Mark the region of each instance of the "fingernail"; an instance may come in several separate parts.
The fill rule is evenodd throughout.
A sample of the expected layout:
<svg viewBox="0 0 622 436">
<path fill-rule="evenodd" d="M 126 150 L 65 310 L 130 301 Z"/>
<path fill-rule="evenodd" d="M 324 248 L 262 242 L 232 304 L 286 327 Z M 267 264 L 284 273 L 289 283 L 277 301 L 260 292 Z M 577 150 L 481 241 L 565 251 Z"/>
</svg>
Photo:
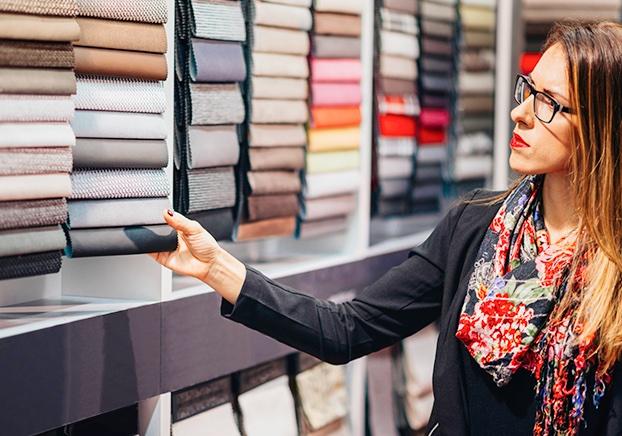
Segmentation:
<svg viewBox="0 0 622 436">
<path fill-rule="evenodd" d="M 172 217 L 174 216 L 174 212 L 170 209 L 167 209 L 167 214 Z"/>
</svg>

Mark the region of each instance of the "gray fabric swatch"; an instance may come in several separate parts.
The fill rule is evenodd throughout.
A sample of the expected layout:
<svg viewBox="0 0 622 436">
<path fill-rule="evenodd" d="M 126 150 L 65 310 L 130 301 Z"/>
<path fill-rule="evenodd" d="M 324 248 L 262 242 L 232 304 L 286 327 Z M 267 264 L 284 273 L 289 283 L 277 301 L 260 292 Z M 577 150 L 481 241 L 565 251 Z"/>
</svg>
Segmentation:
<svg viewBox="0 0 622 436">
<path fill-rule="evenodd" d="M 320 35 L 313 35 L 312 52 L 316 58 L 359 58 L 361 51 L 361 42 L 360 38 L 352 37 L 330 36 Z"/>
<path fill-rule="evenodd" d="M 188 2 L 191 10 L 191 27 L 193 36 L 209 39 L 236 41 L 245 41 L 246 37 L 246 29 L 240 1 L 231 0 L 227 1 L 219 0 L 193 0 Z"/>
<path fill-rule="evenodd" d="M 194 82 L 242 82 L 246 76 L 246 67 L 241 43 L 234 42 L 211 40 L 205 40 L 193 38 L 191 41 L 190 57 L 190 76 Z"/>
<path fill-rule="evenodd" d="M 220 168 L 198 169 L 188 171 L 188 212 L 196 212 L 206 210 L 231 207 L 235 205 L 236 197 L 236 192 L 235 179 L 233 167 L 218 167 Z"/>
<path fill-rule="evenodd" d="M 118 139 L 94 138 L 77 138 L 76 145 L 73 149 L 74 168 L 162 168 L 168 165 L 168 152 L 165 140 Z"/>
<path fill-rule="evenodd" d="M 170 194 L 168 180 L 164 170 L 131 170 L 102 169 L 98 170 L 76 170 L 71 175 L 71 180 L 73 192 L 70 199 L 104 199 L 127 198 L 166 197 Z"/>
<path fill-rule="evenodd" d="M 0 148 L 0 175 L 14 175 L 37 174 L 62 173 L 69 173 L 72 169 L 72 153 L 70 147 L 46 147 L 42 148 Z"/>
<path fill-rule="evenodd" d="M 59 199 L 0 202 L 0 230 L 14 229 L 19 228 L 47 226 L 64 223 L 67 218 L 67 202 L 65 198 Z"/>
<path fill-rule="evenodd" d="M 191 169 L 228 166 L 232 166 L 238 163 L 240 152 L 240 148 L 235 125 L 219 125 L 217 126 L 189 126 L 187 130 L 187 150 L 186 148 L 187 161 L 186 166 Z"/>
<path fill-rule="evenodd" d="M 68 202 L 69 222 L 71 229 L 86 228 L 111 227 L 165 224 L 163 213 L 164 209 L 170 208 L 170 201 L 166 198 L 140 198 L 135 199 L 93 200 L 84 200 L 72 201 Z"/>
<path fill-rule="evenodd" d="M 202 227 L 206 229 L 216 240 L 231 240 L 234 226 L 234 216 L 232 208 L 222 208 L 188 214 L 188 218 L 196 221 L 200 223 Z"/>
<path fill-rule="evenodd" d="M 0 257 L 13 256 L 60 250 L 64 249 L 66 244 L 65 234 L 59 225 L 48 227 L 13 229 L 0 232 Z"/>
<path fill-rule="evenodd" d="M 191 119 L 190 120 L 191 124 L 196 125 L 241 124 L 244 120 L 245 116 L 245 109 L 239 85 L 237 84 L 190 84 Z"/>
<path fill-rule="evenodd" d="M 54 251 L 50 252 L 18 256 L 13 256 L 0 258 L 0 280 L 28 277 L 32 276 L 56 273 L 60 271 L 61 265 L 61 251 Z"/>
</svg>

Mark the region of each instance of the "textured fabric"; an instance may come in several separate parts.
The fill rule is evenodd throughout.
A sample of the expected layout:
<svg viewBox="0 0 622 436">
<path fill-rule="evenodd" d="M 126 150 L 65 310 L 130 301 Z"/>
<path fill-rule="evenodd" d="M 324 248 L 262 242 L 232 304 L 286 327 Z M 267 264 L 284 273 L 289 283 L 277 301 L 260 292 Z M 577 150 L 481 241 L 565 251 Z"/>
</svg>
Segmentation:
<svg viewBox="0 0 622 436">
<path fill-rule="evenodd" d="M 31 67 L 64 68 L 73 68 L 74 64 L 74 57 L 72 47 L 70 43 L 35 42 L 25 41 L 0 41 L 0 67 Z"/>
<path fill-rule="evenodd" d="M 66 242 L 65 235 L 59 224 L 55 226 L 35 228 L 22 228 L 0 232 L 0 257 L 15 256 L 53 251 L 59 251 L 65 248 Z"/>
<path fill-rule="evenodd" d="M 419 57 L 419 47 L 417 37 L 414 35 L 410 35 L 392 31 L 384 30 L 380 30 L 380 49 L 382 54 L 396 56 L 405 57 L 411 59 L 415 59 Z"/>
<path fill-rule="evenodd" d="M 78 8 L 78 15 L 89 17 L 105 18 L 114 20 L 131 21 L 154 23 L 165 23 L 167 20 L 167 9 L 166 0 L 133 0 L 130 2 L 123 0 L 77 0 Z"/>
<path fill-rule="evenodd" d="M 61 265 L 61 251 L 53 251 L 55 252 L 40 253 L 22 256 L 16 256 L 0 258 L 0 280 L 19 278 L 56 273 L 60 271 Z"/>
<path fill-rule="evenodd" d="M 413 81 L 417 78 L 417 66 L 415 60 L 396 56 L 385 55 L 381 55 L 380 60 L 380 73 L 384 78 L 403 79 Z"/>
<path fill-rule="evenodd" d="M 460 6 L 460 12 L 461 24 L 464 28 L 494 31 L 496 22 L 496 15 L 494 9 L 485 8 L 472 6 L 464 4 Z"/>
<path fill-rule="evenodd" d="M 72 170 L 72 152 L 70 147 L 57 148 L 49 147 L 43 148 L 0 148 L 0 175 L 23 175 L 30 174 L 67 173 Z"/>
<path fill-rule="evenodd" d="M 410 0 L 384 0 L 384 4 L 385 8 L 392 10 L 398 11 L 409 14 L 414 15 L 417 13 L 417 6 L 418 2 Z"/>
<path fill-rule="evenodd" d="M 163 113 L 166 107 L 166 98 L 163 83 L 156 82 L 108 77 L 77 76 L 77 92 L 74 98 L 76 109 L 108 111 L 151 113 Z"/>
<path fill-rule="evenodd" d="M 306 100 L 308 96 L 308 85 L 307 81 L 302 79 L 286 78 L 256 77 L 252 77 L 252 93 L 254 98 L 271 99 L 285 99 Z"/>
<path fill-rule="evenodd" d="M 420 0 L 419 5 L 419 9 L 421 17 L 425 20 L 426 19 L 454 22 L 456 19 L 456 14 L 457 12 L 455 6 L 444 5 L 427 0 Z"/>
<path fill-rule="evenodd" d="M 68 197 L 71 193 L 71 183 L 69 174 L 55 173 L 56 174 L 34 175 L 0 176 L 0 201 L 30 200 L 49 199 Z"/>
<path fill-rule="evenodd" d="M 321 35 L 313 35 L 313 56 L 320 58 L 359 58 L 361 51 L 361 42 L 360 38 L 354 37 Z"/>
<path fill-rule="evenodd" d="M 122 77 L 126 77 L 147 80 L 166 80 L 167 76 L 167 68 L 165 55 L 160 54 L 100 48 L 84 47 L 74 47 L 75 57 L 75 69 L 76 73 Z"/>
<path fill-rule="evenodd" d="M 317 128 L 334 127 L 341 127 L 361 124 L 361 112 L 359 106 L 340 106 L 336 107 L 311 107 L 311 116 L 312 126 Z"/>
<path fill-rule="evenodd" d="M 455 152 L 456 156 L 461 156 L 486 153 L 492 153 L 493 149 L 493 141 L 491 136 L 482 132 L 477 132 L 479 133 L 465 135 L 461 135 L 456 146 Z"/>
<path fill-rule="evenodd" d="M 452 23 L 448 23 L 430 20 L 423 20 L 421 23 L 421 32 L 423 35 L 440 37 L 448 39 L 454 37 L 454 27 Z"/>
<path fill-rule="evenodd" d="M 353 82 L 361 80 L 362 69 L 361 62 L 357 59 L 319 59 L 315 58 L 311 60 L 311 72 L 314 82 Z"/>
<path fill-rule="evenodd" d="M 0 94 L 0 121 L 39 122 L 51 121 L 53 122 L 70 121 L 74 115 L 74 103 L 70 96 L 21 95 L 18 94 Z"/>
<path fill-rule="evenodd" d="M 321 197 L 332 196 L 357 191 L 360 185 L 360 173 L 357 171 L 341 171 L 339 172 L 331 172 L 319 174 L 307 174 L 304 193 L 306 199 L 311 199 Z"/>
<path fill-rule="evenodd" d="M 310 47 L 308 33 L 304 31 L 268 27 L 256 25 L 253 31 L 253 50 L 259 52 L 296 55 L 308 55 Z"/>
<path fill-rule="evenodd" d="M 192 32 L 193 36 L 209 39 L 235 41 L 246 41 L 246 35 L 245 24 L 240 1 L 210 0 L 192 0 L 189 2 L 191 8 Z"/>
<path fill-rule="evenodd" d="M 360 36 L 361 32 L 361 18 L 357 15 L 336 14 L 334 13 L 316 12 L 314 15 L 314 31 L 316 34 L 327 35 Z"/>
<path fill-rule="evenodd" d="M 419 148 L 417 158 L 418 163 L 431 163 L 442 162 L 447 159 L 447 147 L 443 143 L 445 139 L 444 132 L 440 132 L 440 138 L 438 136 L 432 139 L 440 139 L 435 141 L 422 142 L 422 145 L 426 145 Z M 420 137 L 419 140 L 426 139 Z M 426 129 L 421 129 L 425 132 Z"/>
<path fill-rule="evenodd" d="M 148 225 L 165 224 L 163 216 L 163 210 L 171 207 L 168 198 L 138 198 L 136 199 L 92 200 L 80 200 L 68 202 L 69 222 L 71 229 L 84 228 L 115 227 L 139 225 Z"/>
<path fill-rule="evenodd" d="M 305 158 L 305 151 L 303 147 L 276 147 L 264 148 L 254 147 L 249 150 L 249 156 L 250 166 L 253 171 L 278 170 L 298 170 L 304 168 Z"/>
<path fill-rule="evenodd" d="M 421 86 L 423 89 L 423 91 L 429 91 L 442 93 L 452 88 L 454 82 L 452 78 L 448 75 L 444 76 L 437 74 L 432 75 L 427 73 L 422 75 L 421 80 Z M 424 99 L 423 106 L 429 106 Z"/>
<path fill-rule="evenodd" d="M 167 135 L 166 124 L 162 115 L 158 114 L 149 114 L 122 112 L 77 110 L 74 118 L 71 124 L 77 137 L 94 138 L 144 139 L 165 139 Z"/>
<path fill-rule="evenodd" d="M 418 27 L 416 17 L 412 14 L 404 13 L 385 8 L 380 9 L 382 24 L 382 28 L 389 31 L 405 33 L 405 34 L 414 35 L 418 34 Z M 410 2 L 414 4 L 416 2 Z"/>
<path fill-rule="evenodd" d="M 30 15 L 6 13 L 0 13 L 0 39 L 21 40 L 56 42 L 65 42 L 74 41 L 78 39 L 80 35 L 80 29 L 75 18 L 66 18 L 36 15 Z"/>
<path fill-rule="evenodd" d="M 307 122 L 309 118 L 309 113 L 306 101 L 300 100 L 282 100 L 252 99 L 251 120 L 252 123 L 289 124 L 302 124 Z"/>
<path fill-rule="evenodd" d="M 411 157 L 380 157 L 378 160 L 378 176 L 381 178 L 405 178 L 411 176 L 413 172 L 413 161 Z"/>
<path fill-rule="evenodd" d="M 54 95 L 68 95 L 75 94 L 76 90 L 76 81 L 74 72 L 70 70 L 60 69 L 24 68 L 0 68 L 0 93 L 13 94 L 31 94 Z"/>
<path fill-rule="evenodd" d="M 307 154 L 306 169 L 308 174 L 322 173 L 349 170 L 355 169 L 359 168 L 360 160 L 359 150 L 353 150 L 351 151 L 340 151 L 315 153 L 311 152 Z"/>
<path fill-rule="evenodd" d="M 236 197 L 236 193 L 234 172 L 232 167 L 220 167 L 216 168 L 198 169 L 188 171 L 188 212 L 196 212 L 206 210 L 231 207 L 235 204 Z"/>
<path fill-rule="evenodd" d="M 361 135 L 360 127 L 356 126 L 354 127 L 330 128 L 319 129 L 314 127 L 308 130 L 309 137 L 308 150 L 313 152 L 354 149 L 358 149 L 360 145 Z"/>
<path fill-rule="evenodd" d="M 50 15 L 63 16 L 75 16 L 78 11 L 76 0 L 4 0 L 0 5 L 0 11 L 21 13 L 28 14 Z"/>
<path fill-rule="evenodd" d="M 247 198 L 247 204 L 248 220 L 255 221 L 265 219 L 297 215 L 299 211 L 299 203 L 297 194 L 287 194 L 285 195 L 266 195 L 254 196 L 252 195 Z"/>
<path fill-rule="evenodd" d="M 380 156 L 410 156 L 414 154 L 416 149 L 416 142 L 414 138 L 389 138 L 381 137 L 378 142 L 378 147 L 377 151 Z"/>
<path fill-rule="evenodd" d="M 447 133 L 445 129 L 432 129 L 424 127 L 418 128 L 418 135 L 417 137 L 420 144 L 442 144 L 446 143 L 447 139 Z"/>
<path fill-rule="evenodd" d="M 247 175 L 248 181 L 253 195 L 287 194 L 300 192 L 301 188 L 301 183 L 298 173 L 293 171 L 250 171 Z"/>
<path fill-rule="evenodd" d="M 61 198 L 57 199 L 26 201 L 20 201 L 0 202 L 0 209 L 2 212 L 0 215 L 0 230 L 14 229 L 19 228 L 47 226 L 64 223 L 67 218 L 67 200 Z"/>
<path fill-rule="evenodd" d="M 218 126 L 192 126 L 188 128 L 188 135 L 186 155 L 187 158 L 186 165 L 188 169 L 204 168 L 224 166 L 232 166 L 237 164 L 239 159 L 240 150 L 238 138 L 235 126 L 231 125 L 220 125 Z"/>
<path fill-rule="evenodd" d="M 385 77 L 381 77 L 379 82 L 380 84 L 380 89 L 386 94 L 394 95 L 403 94 L 415 94 L 417 90 L 415 81 L 411 80 L 399 79 L 393 79 Z"/>
<path fill-rule="evenodd" d="M 416 120 L 412 116 L 394 115 L 388 114 L 379 116 L 379 131 L 382 136 L 393 137 L 415 137 L 417 130 Z"/>
<path fill-rule="evenodd" d="M 342 105 L 347 106 L 357 105 L 361 103 L 361 87 L 360 83 L 317 83 L 313 82 L 311 85 L 312 89 L 312 101 L 314 106 L 338 106 Z"/>
<path fill-rule="evenodd" d="M 168 165 L 168 152 L 165 140 L 118 139 L 96 138 L 78 138 L 73 151 L 74 168 L 162 168 Z"/>
<path fill-rule="evenodd" d="M 419 116 L 419 121 L 422 126 L 436 128 L 444 128 L 449 126 L 450 120 L 450 115 L 448 110 L 442 109 L 424 108 L 421 112 Z"/>
<path fill-rule="evenodd" d="M 261 25 L 280 27 L 303 30 L 310 30 L 312 25 L 312 17 L 309 8 L 280 4 L 276 2 L 253 0 L 254 12 L 254 23 Z"/>
<path fill-rule="evenodd" d="M 298 234 L 301 239 L 317 237 L 323 236 L 340 232 L 347 230 L 348 226 L 348 216 L 341 216 L 339 217 L 335 217 L 319 220 L 301 222 L 298 230 Z M 323 436 L 323 433 L 319 432 L 319 436 Z M 332 433 L 326 436 L 333 436 Z M 336 436 L 340 436 L 339 432 Z"/>
<path fill-rule="evenodd" d="M 102 169 L 100 170 L 76 170 L 71 175 L 71 181 L 73 192 L 70 199 L 98 199 L 164 197 L 169 196 L 169 187 L 166 173 L 162 170 L 128 170 Z"/>
<path fill-rule="evenodd" d="M 358 0 L 316 0 L 314 4 L 316 10 L 319 11 L 356 14 L 360 15 L 362 11 L 362 3 Z"/>
<path fill-rule="evenodd" d="M 380 113 L 385 114 L 407 115 L 414 116 L 419 115 L 421 111 L 418 99 L 416 95 L 378 95 L 378 109 Z"/>
<path fill-rule="evenodd" d="M 254 76 L 278 77 L 305 78 L 309 77 L 309 70 L 307 58 L 303 56 L 287 55 L 271 53 L 266 53 L 252 52 L 252 72 Z"/>
<path fill-rule="evenodd" d="M 236 240 L 241 241 L 246 241 L 271 237 L 280 237 L 293 236 L 296 226 L 296 216 L 286 217 L 268 219 L 254 222 L 240 224 L 237 230 L 237 235 Z"/>
<path fill-rule="evenodd" d="M 250 124 L 249 129 L 249 145 L 252 147 L 289 146 L 301 146 L 306 145 L 307 137 L 304 126 L 300 125 L 280 125 Z"/>
<path fill-rule="evenodd" d="M 237 42 L 210 40 L 205 40 L 194 38 L 191 41 L 190 53 L 191 59 L 190 75 L 193 81 L 200 82 L 242 82 L 246 77 L 246 68 L 242 46 L 241 44 Z"/>
<path fill-rule="evenodd" d="M 69 236 L 71 243 L 67 256 L 74 257 L 125 255 L 176 250 L 177 244 L 177 233 L 167 225 L 157 225 L 153 226 L 142 226 L 107 228 L 69 230 Z"/>
<path fill-rule="evenodd" d="M 495 48 L 495 34 L 492 32 L 484 32 L 468 30 L 464 30 L 463 33 L 463 42 L 466 47 L 473 48 L 478 47 Z"/>
<path fill-rule="evenodd" d="M 166 53 L 167 49 L 167 40 L 164 25 L 160 24 L 137 23 L 102 19 L 86 18 L 78 18 L 77 20 L 81 30 L 80 39 L 73 44 L 81 46 L 158 53 Z"/>
<path fill-rule="evenodd" d="M 461 71 L 459 74 L 459 91 L 462 93 L 492 93 L 494 90 L 494 72 L 471 72 Z"/>
<path fill-rule="evenodd" d="M 449 74 L 453 72 L 453 63 L 451 59 L 447 58 L 434 58 L 430 56 L 424 56 L 421 60 L 420 65 L 421 69 L 425 72 L 438 72 L 444 74 Z M 464 68 L 466 66 L 462 65 L 460 66 Z"/>
<path fill-rule="evenodd" d="M 214 124 L 238 124 L 243 122 L 245 117 L 245 110 L 240 88 L 238 84 L 198 84 L 190 83 L 191 115 L 191 122 L 193 125 Z"/>
<path fill-rule="evenodd" d="M 75 137 L 73 131 L 68 123 L 33 123 L 28 124 L 18 123 L 0 123 L 0 148 L 25 147 L 63 147 L 75 145 Z"/>
<path fill-rule="evenodd" d="M 305 220 L 316 220 L 339 216 L 346 215 L 352 212 L 356 209 L 356 194 L 347 194 L 333 197 L 325 197 L 314 199 L 307 199 L 305 203 L 305 210 L 303 214 Z"/>
<path fill-rule="evenodd" d="M 453 47 L 452 42 L 448 40 L 431 38 L 427 37 L 423 37 L 421 43 L 422 52 L 426 54 L 442 56 L 448 57 L 452 57 L 454 48 Z"/>
<path fill-rule="evenodd" d="M 460 58 L 462 68 L 468 71 L 476 71 L 494 69 L 495 67 L 495 53 L 491 50 L 462 50 Z M 522 55 L 521 57 L 521 64 L 522 62 Z"/>
</svg>

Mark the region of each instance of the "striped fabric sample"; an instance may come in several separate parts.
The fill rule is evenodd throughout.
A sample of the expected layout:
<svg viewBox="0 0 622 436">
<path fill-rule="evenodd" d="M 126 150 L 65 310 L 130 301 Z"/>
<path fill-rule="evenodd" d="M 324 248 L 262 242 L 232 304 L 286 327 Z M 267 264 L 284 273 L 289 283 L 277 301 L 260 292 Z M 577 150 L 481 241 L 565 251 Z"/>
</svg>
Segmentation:
<svg viewBox="0 0 622 436">
<path fill-rule="evenodd" d="M 77 92 L 73 99 L 77 109 L 108 111 L 152 113 L 163 113 L 166 106 L 166 98 L 164 88 L 161 82 L 144 81 L 135 79 L 128 79 L 108 77 L 84 76 L 77 76 Z"/>
<path fill-rule="evenodd" d="M 239 85 L 234 83 L 230 84 L 204 84 L 192 83 L 190 86 L 190 97 L 192 106 L 191 113 L 191 121 L 193 125 L 210 124 L 239 124 L 245 119 L 245 109 Z"/>
<path fill-rule="evenodd" d="M 30 14 L 62 16 L 75 16 L 77 13 L 77 5 L 76 0 L 3 0 L 0 4 L 0 11 Z"/>
<path fill-rule="evenodd" d="M 246 29 L 240 1 L 232 0 L 191 0 L 192 24 L 192 32 L 194 36 L 202 38 L 210 39 L 234 41 L 244 41 L 246 38 Z"/>
<path fill-rule="evenodd" d="M 66 221 L 67 217 L 67 201 L 63 198 L 55 199 L 27 201 L 22 201 L 0 202 L 0 210 L 2 210 L 2 214 L 0 214 L 0 230 L 30 227 L 48 226 L 62 223 Z"/>
<path fill-rule="evenodd" d="M 130 1 L 120 0 L 77 0 L 78 10 L 78 15 L 82 16 L 91 17 L 104 18 L 116 20 L 132 21 L 154 23 L 165 23 L 167 20 L 167 7 L 166 0 L 134 0 Z"/>
<path fill-rule="evenodd" d="M 162 170 L 127 170 L 101 169 L 99 170 L 77 170 L 70 174 L 73 192 L 69 199 L 99 199 L 132 198 L 165 197 L 169 195 L 169 187 L 166 173 Z"/>
<path fill-rule="evenodd" d="M 231 207 L 235 204 L 236 196 L 234 172 L 232 167 L 219 167 L 221 168 L 199 169 L 188 171 L 188 197 L 189 205 L 188 212 L 194 212 L 227 207 Z"/>
<path fill-rule="evenodd" d="M 380 8 L 383 29 L 414 35 L 418 34 L 418 27 L 415 15 L 399 12 L 385 8 Z"/>
<path fill-rule="evenodd" d="M 52 252 L 32 254 L 21 256 L 15 256 L 0 258 L 0 280 L 56 273 L 61 269 L 61 251 L 54 251 Z"/>
<path fill-rule="evenodd" d="M 55 96 L 33 95 L 5 94 L 0 94 L 0 121 L 4 122 L 9 121 L 27 121 L 31 122 L 44 121 L 70 121 L 74 115 L 74 104 L 71 96 Z"/>
<path fill-rule="evenodd" d="M 73 68 L 74 64 L 74 56 L 73 49 L 70 43 L 33 42 L 27 41 L 0 41 L 0 67 L 36 67 L 59 68 Z"/>
<path fill-rule="evenodd" d="M 28 174 L 67 173 L 72 170 L 72 153 L 70 147 L 54 148 L 56 147 L 46 147 L 44 148 L 0 148 L 0 175 L 23 175 Z"/>
</svg>

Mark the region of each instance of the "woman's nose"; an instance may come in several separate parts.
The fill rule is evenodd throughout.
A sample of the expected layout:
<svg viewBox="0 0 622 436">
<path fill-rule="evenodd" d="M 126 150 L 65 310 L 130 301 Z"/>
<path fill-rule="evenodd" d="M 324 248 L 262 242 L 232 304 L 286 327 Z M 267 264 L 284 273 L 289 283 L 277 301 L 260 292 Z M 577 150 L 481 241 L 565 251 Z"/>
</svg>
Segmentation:
<svg viewBox="0 0 622 436">
<path fill-rule="evenodd" d="M 535 118 L 533 112 L 533 96 L 531 96 L 525 100 L 511 111 L 511 118 L 516 124 L 520 124 L 528 128 L 534 127 L 533 126 Z"/>
</svg>

